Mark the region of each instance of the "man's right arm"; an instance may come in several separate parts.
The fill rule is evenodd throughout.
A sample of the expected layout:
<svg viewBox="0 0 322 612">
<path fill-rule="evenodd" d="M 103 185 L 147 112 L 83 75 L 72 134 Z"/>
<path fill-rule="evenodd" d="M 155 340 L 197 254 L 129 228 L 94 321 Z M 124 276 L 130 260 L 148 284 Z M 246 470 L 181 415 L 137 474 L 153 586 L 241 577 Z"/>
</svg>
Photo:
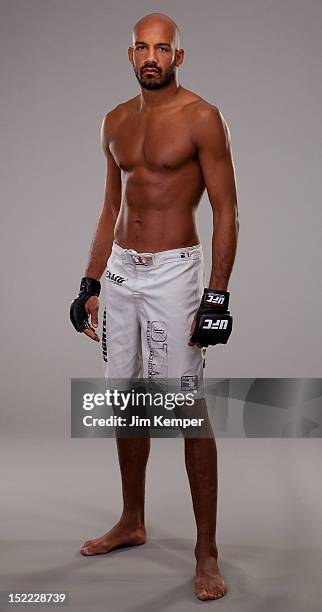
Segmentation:
<svg viewBox="0 0 322 612">
<path fill-rule="evenodd" d="M 103 206 L 98 220 L 94 236 L 91 244 L 89 257 L 84 276 L 94 278 L 99 280 L 103 273 L 106 267 L 107 261 L 111 253 L 114 236 L 114 230 L 121 202 L 121 172 L 112 155 L 109 149 L 110 131 L 111 113 L 108 113 L 103 120 L 101 130 L 101 141 L 103 150 L 106 157 L 106 167 L 105 190 Z"/>
<path fill-rule="evenodd" d="M 79 294 L 73 301 L 70 308 L 70 318 L 77 331 L 82 332 L 94 341 L 99 342 L 100 340 L 97 334 L 99 302 L 98 297 L 100 290 L 99 280 L 105 270 L 108 259 L 111 253 L 114 235 L 114 229 L 121 203 L 121 173 L 109 149 L 112 110 L 103 119 L 101 130 L 101 141 L 107 164 L 106 171 L 104 203 L 98 221 L 92 242 L 87 266 L 82 280 Z"/>
</svg>

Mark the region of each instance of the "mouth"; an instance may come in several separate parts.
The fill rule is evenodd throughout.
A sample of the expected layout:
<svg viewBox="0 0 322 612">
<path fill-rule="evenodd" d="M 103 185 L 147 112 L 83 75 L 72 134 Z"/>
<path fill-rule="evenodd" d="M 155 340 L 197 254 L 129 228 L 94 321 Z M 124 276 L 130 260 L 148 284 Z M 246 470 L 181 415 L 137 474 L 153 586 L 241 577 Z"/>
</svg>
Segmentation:
<svg viewBox="0 0 322 612">
<path fill-rule="evenodd" d="M 143 70 L 144 73 L 151 74 L 158 74 L 158 71 L 155 69 L 147 68 Z"/>
</svg>

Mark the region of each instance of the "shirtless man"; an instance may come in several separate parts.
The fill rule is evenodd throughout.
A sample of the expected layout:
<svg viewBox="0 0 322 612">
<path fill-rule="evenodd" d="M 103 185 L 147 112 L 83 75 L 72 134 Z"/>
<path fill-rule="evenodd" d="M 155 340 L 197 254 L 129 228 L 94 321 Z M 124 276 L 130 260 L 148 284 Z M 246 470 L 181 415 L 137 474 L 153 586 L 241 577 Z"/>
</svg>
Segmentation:
<svg viewBox="0 0 322 612">
<path fill-rule="evenodd" d="M 194 367 L 203 368 L 205 349 L 189 340 L 195 326 L 195 315 L 200 299 L 200 284 L 202 280 L 202 252 L 195 221 L 196 209 L 206 187 L 213 213 L 212 268 L 208 288 L 226 291 L 235 257 L 239 225 L 236 188 L 229 130 L 218 108 L 178 84 L 178 68 L 184 59 L 184 51 L 180 47 L 178 27 L 170 18 L 160 13 L 153 13 L 140 19 L 133 29 L 133 47 L 128 48 L 128 55 L 141 89 L 140 94 L 117 106 L 104 117 L 101 134 L 103 148 L 107 161 L 105 197 L 92 245 L 85 277 L 100 285 L 99 281 L 107 265 L 109 270 L 105 282 L 102 348 L 108 375 L 115 377 L 137 375 L 138 341 L 146 344 L 141 357 L 144 375 L 166 374 L 170 377 L 181 376 L 175 368 L 190 359 L 193 368 L 184 370 L 190 374 Z M 201 600 L 215 599 L 223 596 L 228 590 L 219 569 L 216 539 L 217 487 L 217 452 L 215 438 L 185 438 L 185 462 L 190 485 L 197 529 L 195 594 Z M 103 554 L 121 545 L 138 545 L 147 542 L 144 520 L 145 472 L 150 449 L 150 442 L 148 438 L 116 438 L 121 473 L 124 508 L 120 519 L 113 528 L 101 537 L 85 542 L 81 550 L 82 555 Z M 163 312 L 147 313 L 147 318 L 155 318 L 158 324 L 154 331 L 150 329 L 149 343 L 154 332 L 159 340 L 168 324 L 168 362 L 150 363 L 154 353 L 139 325 L 145 298 L 150 292 Z M 171 327 L 174 316 L 187 302 L 180 297 L 181 282 L 186 282 L 189 322 L 171 354 L 171 338 L 178 328 Z M 83 332 L 90 338 L 99 342 L 96 329 L 98 325 L 99 291 L 93 291 L 84 304 L 91 323 Z M 161 264 L 144 276 L 150 264 L 152 253 Z M 128 325 L 126 331 L 118 328 L 123 316 Z M 159 290 L 157 279 L 161 280 L 164 274 L 165 280 Z M 152 323 L 141 320 L 141 326 Z"/>
</svg>

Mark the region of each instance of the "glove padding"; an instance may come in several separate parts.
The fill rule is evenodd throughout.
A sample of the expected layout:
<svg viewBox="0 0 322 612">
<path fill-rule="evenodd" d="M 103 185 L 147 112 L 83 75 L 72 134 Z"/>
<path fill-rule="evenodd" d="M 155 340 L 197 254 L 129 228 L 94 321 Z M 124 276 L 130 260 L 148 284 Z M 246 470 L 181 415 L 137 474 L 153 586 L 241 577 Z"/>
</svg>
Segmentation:
<svg viewBox="0 0 322 612">
<path fill-rule="evenodd" d="M 201 346 L 206 347 L 209 345 L 215 345 L 219 343 L 226 344 L 231 333 L 232 329 L 232 317 L 228 309 L 230 292 L 224 291 L 209 288 L 205 288 L 199 309 L 196 315 L 196 323 L 195 328 L 190 340 L 192 342 L 197 343 Z"/>
<path fill-rule="evenodd" d="M 99 280 L 87 277 L 83 277 L 81 280 L 80 289 L 78 294 L 71 304 L 70 309 L 70 319 L 75 329 L 79 332 L 83 332 L 86 328 L 90 328 L 89 320 L 89 316 L 85 308 L 86 301 L 92 296 L 99 296 L 101 288 L 101 284 Z"/>
</svg>

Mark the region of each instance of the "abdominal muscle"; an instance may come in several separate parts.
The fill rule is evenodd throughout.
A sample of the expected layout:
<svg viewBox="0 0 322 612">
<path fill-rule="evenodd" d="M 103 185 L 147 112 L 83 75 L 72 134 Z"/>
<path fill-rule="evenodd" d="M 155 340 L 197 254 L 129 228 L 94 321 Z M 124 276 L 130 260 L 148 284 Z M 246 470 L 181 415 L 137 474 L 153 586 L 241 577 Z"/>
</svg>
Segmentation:
<svg viewBox="0 0 322 612">
<path fill-rule="evenodd" d="M 115 226 L 114 239 L 117 244 L 124 248 L 132 248 L 139 252 L 154 252 L 196 245 L 200 242 L 195 219 L 195 213 L 202 195 L 203 187 L 199 176 L 194 176 L 192 181 L 190 172 L 190 181 L 187 176 L 176 177 L 176 181 L 165 176 L 159 177 L 153 184 L 149 181 L 129 180 L 125 181 L 125 187 L 119 212 Z"/>
<path fill-rule="evenodd" d="M 115 228 L 114 239 L 117 244 L 124 248 L 131 248 L 143 253 L 146 252 L 152 253 L 177 248 L 196 245 L 200 242 L 195 223 L 194 215 L 193 211 L 181 210 L 174 206 L 173 208 L 164 210 L 156 210 L 150 209 L 141 210 L 138 215 L 138 209 L 133 209 L 126 204 L 122 204 Z"/>
</svg>

